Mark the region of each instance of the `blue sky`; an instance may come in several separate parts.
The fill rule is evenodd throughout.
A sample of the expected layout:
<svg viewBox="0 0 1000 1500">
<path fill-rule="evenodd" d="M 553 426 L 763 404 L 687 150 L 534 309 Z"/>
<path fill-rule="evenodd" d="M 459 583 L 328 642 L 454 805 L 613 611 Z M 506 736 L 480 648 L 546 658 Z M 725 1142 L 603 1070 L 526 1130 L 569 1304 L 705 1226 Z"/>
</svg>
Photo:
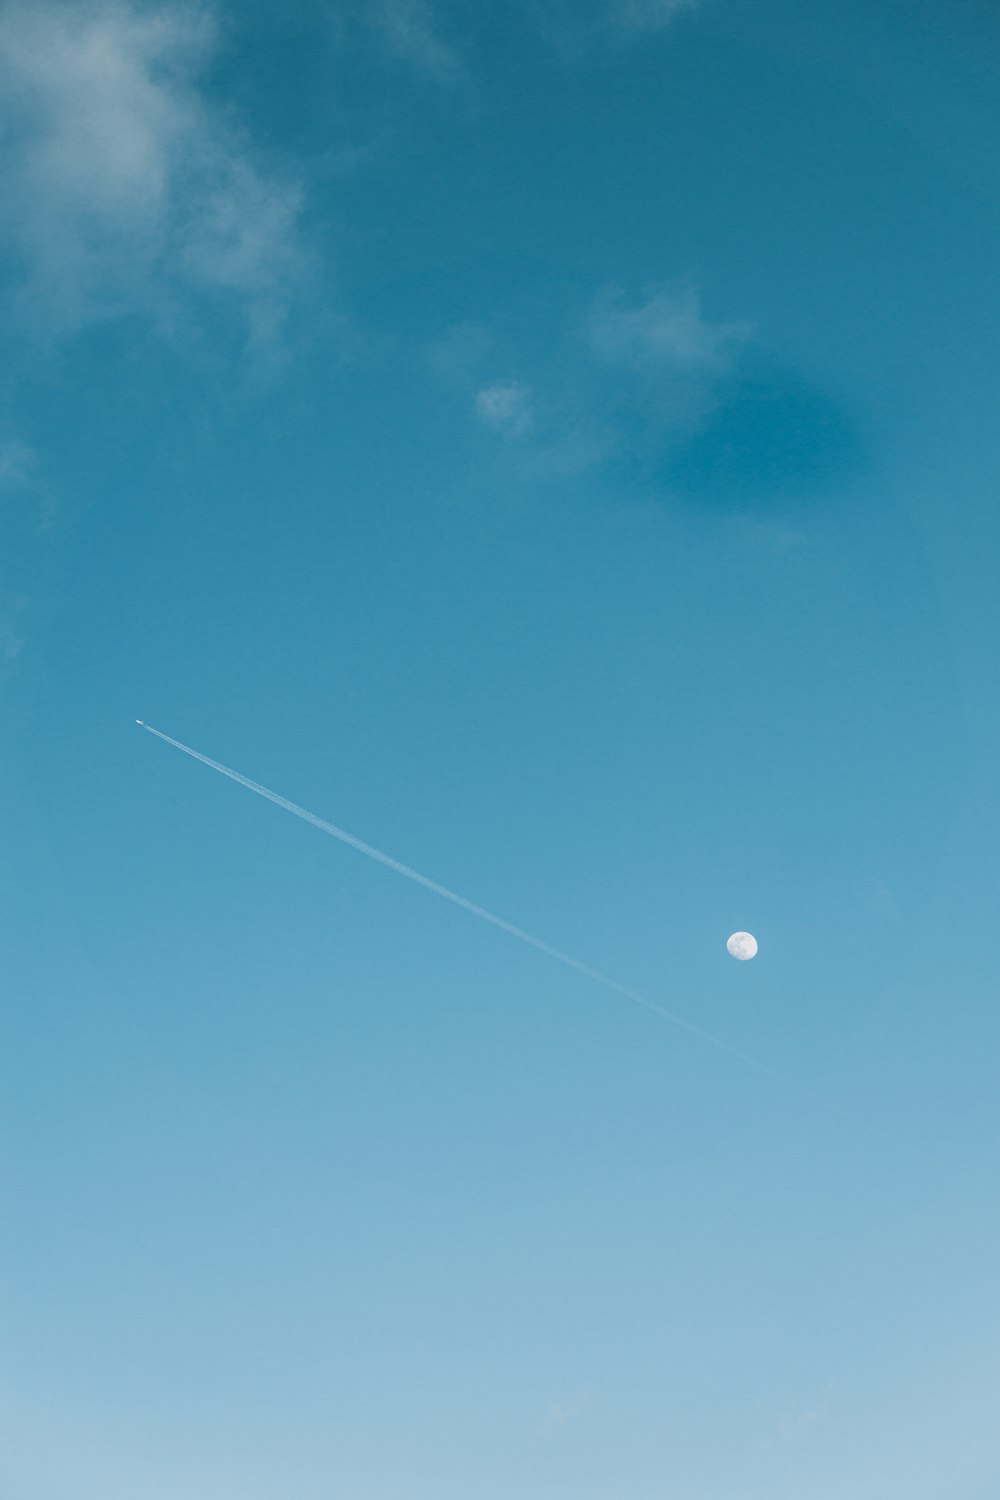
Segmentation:
<svg viewBox="0 0 1000 1500">
<path fill-rule="evenodd" d="M 206 5 L 36 1 L 0 5 L 0 676 L 2 1489 L 22 1500 L 897 1500 L 992 1500 L 1000 1490 L 996 1060 L 998 510 L 1000 25 L 986 3 L 619 0 Z M 780 1077 L 762 1075 L 403 881 L 136 729 L 136 716 L 236 768 L 757 1057 Z M 724 950 L 736 927 L 758 935 L 759 957 L 739 965 Z"/>
</svg>

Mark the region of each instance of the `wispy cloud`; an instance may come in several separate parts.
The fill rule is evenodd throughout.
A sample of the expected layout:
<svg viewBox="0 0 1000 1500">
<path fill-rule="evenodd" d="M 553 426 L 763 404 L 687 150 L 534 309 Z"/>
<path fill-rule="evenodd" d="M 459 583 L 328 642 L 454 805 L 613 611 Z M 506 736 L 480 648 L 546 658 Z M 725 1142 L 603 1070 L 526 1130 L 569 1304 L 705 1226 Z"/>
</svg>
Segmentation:
<svg viewBox="0 0 1000 1500">
<path fill-rule="evenodd" d="M 703 314 L 698 293 L 692 288 L 677 294 L 663 291 L 629 305 L 620 289 L 608 289 L 597 298 L 588 316 L 588 332 L 593 351 L 607 362 L 639 368 L 666 367 L 683 374 L 718 374 L 730 366 L 737 349 L 751 331 L 746 323 L 710 323 Z"/>
<path fill-rule="evenodd" d="M 52 528 L 55 515 L 54 498 L 41 472 L 37 452 L 8 430 L 0 433 L 0 522 L 3 528 L 3 544 L 0 548 L 0 689 L 8 681 L 25 644 L 25 624 L 31 601 L 18 575 L 26 570 L 28 577 L 37 572 L 45 539 Z"/>
<path fill-rule="evenodd" d="M 617 48 L 668 31 L 684 14 L 699 8 L 702 0 L 532 0 L 531 7 L 536 23 L 563 62 L 573 62 L 593 53 L 594 49 Z"/>
<path fill-rule="evenodd" d="M 217 45 L 217 27 L 204 3 L 143 4 L 138 0 L 13 0 L 0 14 L 0 121 L 6 148 L 0 180 L 4 209 L 3 236 L 22 264 L 21 302 L 48 328 L 64 333 L 116 315 L 142 313 L 169 327 L 192 297 L 209 298 L 238 315 L 253 346 L 273 341 L 285 320 L 305 263 L 297 228 L 300 186 L 288 175 L 261 167 L 246 136 L 208 96 L 203 79 Z"/>
<path fill-rule="evenodd" d="M 11 674 L 24 645 L 24 638 L 20 628 L 20 616 L 24 608 L 25 601 L 20 599 L 9 601 L 0 596 L 0 687 L 4 686 Z"/>
<path fill-rule="evenodd" d="M 681 13 L 694 9 L 700 0 L 615 0 L 610 12 L 612 21 L 628 31 L 637 33 L 660 31 L 672 24 Z"/>
<path fill-rule="evenodd" d="M 579 1420 L 589 1404 L 587 1397 L 579 1394 L 554 1400 L 549 1403 L 544 1414 L 544 1426 L 550 1430 L 558 1430 L 566 1428 Z"/>
<path fill-rule="evenodd" d="M 451 84 L 458 82 L 465 76 L 465 67 L 459 52 L 441 37 L 432 10 L 426 0 L 369 0 L 363 11 L 369 22 L 382 36 L 391 52 L 401 60 L 413 66 L 438 83 Z"/>
<path fill-rule="evenodd" d="M 481 388 L 476 392 L 474 404 L 477 416 L 485 425 L 507 437 L 521 437 L 532 429 L 533 421 L 529 393 L 525 387 L 516 381 L 495 384 Z"/>
<path fill-rule="evenodd" d="M 16 438 L 0 439 L 0 491 L 11 491 L 27 489 L 32 486 L 37 459 L 35 451 Z"/>
<path fill-rule="evenodd" d="M 488 330 L 479 325 L 456 325 L 427 354 L 432 364 L 472 407 L 478 426 L 499 438 L 495 462 L 527 479 L 568 479 L 592 472 L 633 495 L 763 514 L 819 499 L 850 479 L 867 460 L 863 435 L 851 410 L 795 370 L 769 357 L 749 321 L 712 315 L 693 280 L 649 286 L 643 292 L 608 286 L 575 312 L 518 322 L 509 315 Z M 769 544 L 786 548 L 802 545 L 802 534 L 784 523 Z"/>
<path fill-rule="evenodd" d="M 534 473 L 572 475 L 620 455 L 656 452 L 689 438 L 710 415 L 720 383 L 735 369 L 752 330 L 743 322 L 712 320 L 704 313 L 697 290 L 687 286 L 679 291 L 657 288 L 640 297 L 628 297 L 620 288 L 605 289 L 557 331 L 531 353 L 532 334 L 526 329 L 524 354 L 477 328 L 473 339 L 466 324 L 449 331 L 428 353 L 432 363 L 453 384 L 464 383 L 478 423 L 506 440 L 516 439 L 520 460 Z M 501 358 L 507 370 L 503 379 L 488 378 Z"/>
</svg>

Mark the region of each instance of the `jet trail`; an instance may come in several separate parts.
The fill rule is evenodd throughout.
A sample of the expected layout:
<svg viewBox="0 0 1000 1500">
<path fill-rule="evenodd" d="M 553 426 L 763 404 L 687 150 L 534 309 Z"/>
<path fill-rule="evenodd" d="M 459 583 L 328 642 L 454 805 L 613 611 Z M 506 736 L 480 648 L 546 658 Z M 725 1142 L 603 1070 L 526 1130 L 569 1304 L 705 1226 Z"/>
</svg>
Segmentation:
<svg viewBox="0 0 1000 1500">
<path fill-rule="evenodd" d="M 368 857 L 526 944 L 630 1001 L 651 1011 L 711 1046 L 757 1071 L 800 1092 L 805 1092 L 755 1058 L 596 969 L 411 868 L 346 831 L 224 765 L 137 719 L 137 724 L 151 734 Z"/>
</svg>

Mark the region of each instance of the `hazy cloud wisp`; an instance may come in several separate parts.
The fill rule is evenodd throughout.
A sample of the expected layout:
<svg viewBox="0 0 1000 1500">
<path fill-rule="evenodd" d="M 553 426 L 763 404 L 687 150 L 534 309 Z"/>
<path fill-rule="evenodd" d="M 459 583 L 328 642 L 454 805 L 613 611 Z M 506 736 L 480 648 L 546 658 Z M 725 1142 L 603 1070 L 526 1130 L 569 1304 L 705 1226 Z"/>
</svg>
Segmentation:
<svg viewBox="0 0 1000 1500">
<path fill-rule="evenodd" d="M 668 367 L 680 373 L 719 374 L 730 366 L 740 344 L 745 341 L 751 331 L 746 323 L 711 324 L 703 315 L 697 291 L 688 289 L 678 294 L 660 292 L 630 306 L 619 289 L 604 291 L 593 304 L 588 317 L 587 331 L 594 354 L 606 362 L 635 368 Z"/>
<path fill-rule="evenodd" d="M 447 84 L 456 83 L 465 76 L 465 68 L 459 53 L 439 36 L 432 13 L 425 0 L 370 0 L 364 11 L 369 22 L 381 35 L 392 53 L 401 60 L 410 64 L 437 82 Z"/>
<path fill-rule="evenodd" d="M 0 13 L 0 123 L 8 145 L 0 183 L 6 209 L 2 234 L 23 267 L 21 298 L 36 319 L 62 333 L 121 314 L 141 312 L 168 327 L 191 296 L 220 298 L 239 312 L 251 344 L 273 339 L 283 322 L 304 262 L 296 226 L 300 196 L 297 182 L 259 167 L 248 142 L 207 94 L 202 81 L 218 40 L 212 15 L 204 5 L 173 3 L 145 7 L 134 0 L 89 0 L 71 5 L 57 0 L 16 0 Z"/>
<path fill-rule="evenodd" d="M 5 440 L 0 440 L 0 491 L 19 490 L 30 487 L 33 481 L 36 462 L 35 451 L 16 438 L 10 438 Z"/>
<path fill-rule="evenodd" d="M 464 324 L 450 331 L 430 352 L 433 363 L 440 364 L 440 351 L 457 348 L 463 360 L 448 360 L 447 374 L 466 380 L 477 422 L 505 440 L 517 439 L 519 453 L 534 472 L 571 475 L 623 453 L 659 452 L 689 438 L 712 414 L 721 384 L 732 375 L 752 334 L 749 323 L 712 321 L 704 314 L 697 291 L 689 286 L 678 291 L 659 289 L 632 299 L 616 288 L 607 288 L 532 355 L 506 350 L 503 362 L 518 373 L 490 381 L 487 362 L 496 363 L 498 351 L 484 336 L 470 342 Z"/>
<path fill-rule="evenodd" d="M 634 32 L 662 31 L 673 22 L 679 15 L 696 7 L 700 0 L 615 0 L 611 10 L 612 19 L 624 29 Z"/>
<path fill-rule="evenodd" d="M 514 437 L 522 436 L 533 427 L 533 420 L 528 392 L 519 382 L 512 381 L 499 383 L 479 389 L 475 397 L 475 408 L 478 418 L 487 426 L 503 435 Z"/>
</svg>

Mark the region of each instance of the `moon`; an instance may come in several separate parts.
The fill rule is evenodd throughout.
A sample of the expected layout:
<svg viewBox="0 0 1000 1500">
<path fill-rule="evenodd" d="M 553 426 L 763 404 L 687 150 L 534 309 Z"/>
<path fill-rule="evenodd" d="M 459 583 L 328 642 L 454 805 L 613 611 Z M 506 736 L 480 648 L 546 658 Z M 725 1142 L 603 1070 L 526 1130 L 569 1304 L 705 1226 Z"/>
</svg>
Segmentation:
<svg viewBox="0 0 1000 1500">
<path fill-rule="evenodd" d="M 740 961 L 751 960 L 758 952 L 758 944 L 754 936 L 748 932 L 742 931 L 737 931 L 728 938 L 726 945 L 729 954 Z"/>
</svg>

